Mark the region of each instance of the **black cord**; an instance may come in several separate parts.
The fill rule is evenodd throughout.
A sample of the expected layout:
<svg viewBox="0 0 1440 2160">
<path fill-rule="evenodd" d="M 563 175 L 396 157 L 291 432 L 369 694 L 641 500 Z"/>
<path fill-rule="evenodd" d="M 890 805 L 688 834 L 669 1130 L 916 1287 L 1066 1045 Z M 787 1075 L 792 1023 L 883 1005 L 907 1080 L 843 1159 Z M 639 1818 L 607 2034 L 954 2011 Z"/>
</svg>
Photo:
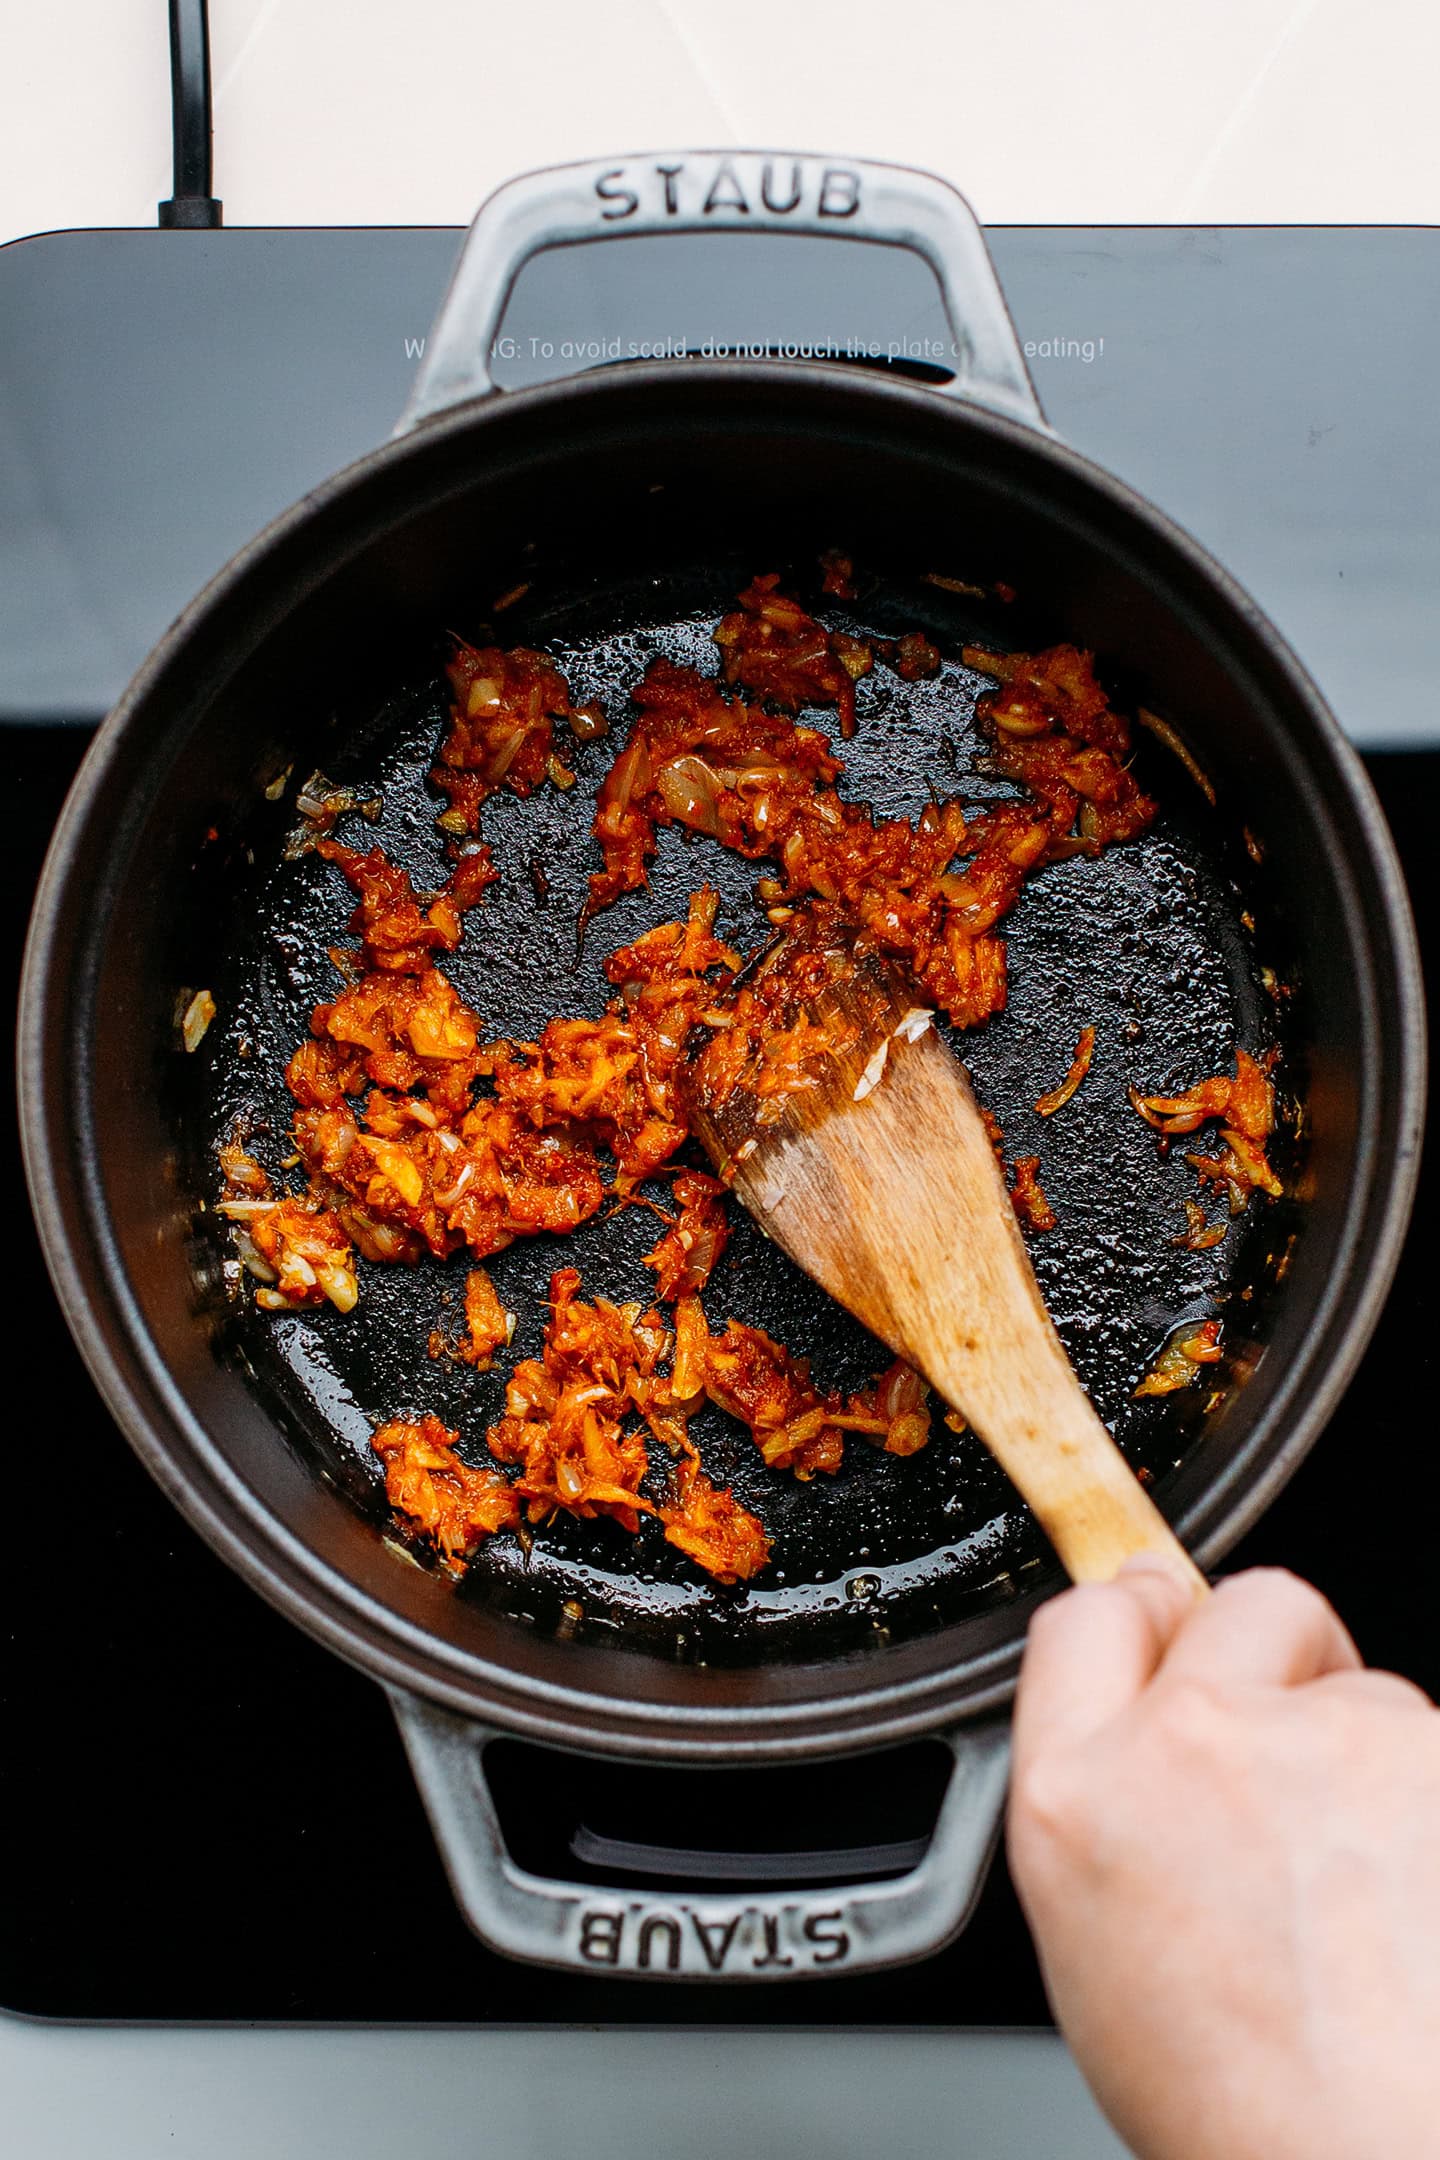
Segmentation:
<svg viewBox="0 0 1440 2160">
<path fill-rule="evenodd" d="M 158 225 L 171 229 L 215 229 L 223 224 L 223 205 L 212 193 L 212 115 L 207 0 L 169 0 L 173 136 L 173 196 L 158 205 Z"/>
</svg>

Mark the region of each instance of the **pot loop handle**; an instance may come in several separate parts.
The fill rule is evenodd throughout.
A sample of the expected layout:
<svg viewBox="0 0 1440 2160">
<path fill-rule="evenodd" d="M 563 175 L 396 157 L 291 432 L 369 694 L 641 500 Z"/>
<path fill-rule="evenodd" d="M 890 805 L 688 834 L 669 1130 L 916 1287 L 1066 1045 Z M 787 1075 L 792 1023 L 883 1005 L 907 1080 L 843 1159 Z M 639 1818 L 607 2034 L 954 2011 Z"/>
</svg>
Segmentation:
<svg viewBox="0 0 1440 2160">
<path fill-rule="evenodd" d="M 910 249 L 929 263 L 953 334 L 955 375 L 939 392 L 987 405 L 1042 429 L 1046 423 L 978 221 L 959 191 L 935 175 L 887 163 L 779 152 L 694 150 L 615 157 L 547 168 L 515 178 L 488 197 L 473 220 L 395 435 L 403 435 L 456 404 L 497 392 L 488 363 L 516 278 L 532 256 L 551 248 L 639 234 L 761 232 L 848 239 Z"/>
<path fill-rule="evenodd" d="M 1008 1776 L 1009 1722 L 1003 1718 L 965 1725 L 938 1736 L 952 1749 L 954 1764 L 929 1845 L 919 1865 L 895 1880 L 820 1888 L 748 1890 L 731 1895 L 646 1892 L 581 1885 L 537 1876 L 518 1867 L 507 1849 L 482 1762 L 484 1746 L 501 1734 L 403 1691 L 391 1689 L 392 1707 L 459 1906 L 477 1935 L 508 1957 L 597 1976 L 749 1983 L 847 1974 L 922 1959 L 941 1949 L 968 1921 L 995 1849 Z"/>
</svg>

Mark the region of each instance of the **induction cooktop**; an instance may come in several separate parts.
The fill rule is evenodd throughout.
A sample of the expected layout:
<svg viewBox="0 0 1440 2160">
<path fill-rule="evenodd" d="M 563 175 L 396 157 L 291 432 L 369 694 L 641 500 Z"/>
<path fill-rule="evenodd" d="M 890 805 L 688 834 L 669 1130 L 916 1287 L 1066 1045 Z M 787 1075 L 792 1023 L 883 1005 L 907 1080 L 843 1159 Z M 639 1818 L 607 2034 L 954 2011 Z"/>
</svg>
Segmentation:
<svg viewBox="0 0 1440 2160">
<path fill-rule="evenodd" d="M 22 1192 L 11 1093 L 4 1127 L 13 1243 L 10 1279 L 11 1540 L 1 1586 L 0 1833 L 12 1858 L 0 1907 L 0 2005 L 46 2017 L 916 2026 L 1042 2024 L 1044 1991 L 1002 1862 L 963 1938 L 925 1964 L 868 1978 L 743 1988 L 636 1986 L 515 1966 L 484 1949 L 459 1920 L 381 1691 L 296 1633 L 224 1568 L 150 1483 L 97 1398 L 49 1290 Z M 27 909 L 48 835 L 89 733 L 175 610 L 266 517 L 390 430 L 460 237 L 452 231 L 234 231 L 55 234 L 0 250 L 0 737 L 8 813 L 3 940 L 12 996 Z M 1440 237 L 1427 230 L 999 229 L 988 236 L 1049 418 L 1070 440 L 1132 480 L 1198 534 L 1271 610 L 1364 750 L 1400 845 L 1427 953 L 1440 932 L 1440 735 L 1429 698 L 1428 613 L 1440 563 L 1440 433 L 1427 360 L 1440 312 Z M 1295 1566 L 1333 1597 L 1369 1657 L 1440 1689 L 1440 1641 L 1426 1532 L 1440 1486 L 1422 1408 L 1434 1370 L 1425 1234 L 1435 1175 L 1428 1169 L 1402 1269 L 1369 1356 L 1316 1450 L 1234 1558 Z M 496 371 L 507 386 L 561 371 L 619 337 L 672 346 L 854 342 L 878 364 L 923 372 L 927 297 L 895 277 L 835 279 L 788 238 L 781 261 L 707 240 L 681 257 L 617 249 L 603 283 L 541 256 L 513 293 Z M 514 1746 L 502 1771 L 500 1802 L 517 1856 L 543 1872 L 597 1881 L 667 1805 L 661 1777 Z M 910 1750 L 845 1769 L 782 1773 L 824 1845 L 914 1851 L 933 1808 L 928 1758 Z M 715 1781 L 704 1826 L 718 1848 L 733 1795 Z"/>
</svg>

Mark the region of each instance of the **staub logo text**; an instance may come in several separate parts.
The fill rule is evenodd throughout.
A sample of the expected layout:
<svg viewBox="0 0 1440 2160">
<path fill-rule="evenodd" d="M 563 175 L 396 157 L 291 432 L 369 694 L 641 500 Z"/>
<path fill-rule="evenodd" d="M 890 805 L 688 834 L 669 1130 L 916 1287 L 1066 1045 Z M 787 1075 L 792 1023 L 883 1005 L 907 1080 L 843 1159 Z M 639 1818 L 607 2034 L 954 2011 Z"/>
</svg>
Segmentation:
<svg viewBox="0 0 1440 2160">
<path fill-rule="evenodd" d="M 732 224 L 795 217 L 802 223 L 820 219 L 839 222 L 854 218 L 861 209 L 861 174 L 852 168 L 803 158 L 768 158 L 737 155 L 712 159 L 676 159 L 618 165 L 599 171 L 593 183 L 601 220 L 611 224 L 639 216 L 647 223 L 669 219 Z"/>
<path fill-rule="evenodd" d="M 672 1907 L 598 1905 L 578 1908 L 578 1950 L 586 1964 L 638 1972 L 741 1975 L 837 1965 L 847 1960 L 851 1944 L 841 1908 L 817 1910 L 791 1905 L 774 1908 L 743 1906 L 726 1911 L 708 1908 L 703 1914 L 682 1902 Z"/>
</svg>

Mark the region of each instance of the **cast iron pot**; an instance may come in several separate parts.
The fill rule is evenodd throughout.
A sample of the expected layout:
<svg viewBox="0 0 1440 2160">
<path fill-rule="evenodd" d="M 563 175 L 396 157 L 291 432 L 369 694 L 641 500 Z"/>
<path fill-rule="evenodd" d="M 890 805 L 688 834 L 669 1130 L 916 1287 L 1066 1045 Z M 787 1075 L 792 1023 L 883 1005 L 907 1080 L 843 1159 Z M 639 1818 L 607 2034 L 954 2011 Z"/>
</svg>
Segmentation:
<svg viewBox="0 0 1440 2160">
<path fill-rule="evenodd" d="M 519 573 L 517 534 L 552 535 L 547 574 L 587 581 L 640 579 L 698 536 L 773 561 L 783 540 L 852 535 L 868 560 L 950 561 L 957 533 L 1016 585 L 1045 592 L 1053 635 L 1122 656 L 1232 805 L 1254 805 L 1291 948 L 1309 1129 L 1292 1248 L 1247 1317 L 1247 1372 L 1158 1496 L 1203 1566 L 1217 1562 L 1301 1460 L 1353 1371 L 1388 1287 L 1412 1199 L 1423 1099 L 1421 995 L 1412 927 L 1390 840 L 1361 768 L 1305 674 L 1262 614 L 1191 540 L 1121 483 L 1063 447 L 1044 424 L 975 220 L 949 187 L 923 175 L 851 161 L 687 153 L 565 168 L 511 183 L 479 213 L 397 436 L 281 517 L 215 578 L 142 668 L 88 754 L 54 839 L 31 927 L 21 1017 L 22 1116 L 31 1189 L 56 1290 L 97 1383 L 143 1461 L 196 1527 L 265 1597 L 388 1688 L 460 1903 L 477 1931 L 506 1953 L 582 1969 L 744 1979 L 854 1970 L 929 1954 L 964 1924 L 994 1843 L 1006 1773 L 1006 1716 L 1029 1610 L 1054 1578 L 868 1649 L 824 1656 L 780 1633 L 768 1658 L 730 1667 L 681 1663 L 622 1630 L 557 1638 L 402 1562 L 230 1354 L 205 1287 L 204 1184 L 175 1034 L 176 987 L 209 981 L 217 924 L 204 835 L 242 822 L 264 775 L 307 754 L 316 712 L 369 696 L 477 591 L 498 592 Z M 954 333 L 954 380 L 942 389 L 838 364 L 690 362 L 613 367 L 514 394 L 495 394 L 486 362 L 517 270 L 540 249 L 639 232 L 703 231 L 837 234 L 915 251 L 931 266 Z M 949 1742 L 955 1764 L 925 1859 L 897 1880 L 697 1895 L 578 1888 L 523 1872 L 506 1853 L 481 1763 L 494 1735 L 683 1766 L 761 1766 L 851 1754 L 927 1734 Z"/>
</svg>

